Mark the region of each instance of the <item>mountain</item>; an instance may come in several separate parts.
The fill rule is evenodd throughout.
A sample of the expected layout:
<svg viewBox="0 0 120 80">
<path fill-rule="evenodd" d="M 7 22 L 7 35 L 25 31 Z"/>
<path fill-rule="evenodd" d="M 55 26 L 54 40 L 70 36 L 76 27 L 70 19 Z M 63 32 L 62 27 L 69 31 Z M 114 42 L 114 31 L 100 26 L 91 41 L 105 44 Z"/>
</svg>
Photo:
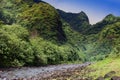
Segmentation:
<svg viewBox="0 0 120 80">
<path fill-rule="evenodd" d="M 75 45 L 78 41 L 80 39 L 81 35 L 78 33 L 74 31 L 70 28 L 69 24 L 61 20 L 61 19 L 58 13 L 54 7 L 47 3 L 40 0 L 1 0 L 0 3 L 0 67 L 10 67 L 29 66 L 40 66 L 54 64 L 58 64 L 67 62 L 71 62 L 79 60 L 81 61 L 85 59 L 80 55 L 84 55 L 81 53 L 80 54 L 76 46 Z M 78 37 L 73 36 L 75 35 L 78 35 Z M 71 38 L 75 38 L 74 40 Z"/>
<path fill-rule="evenodd" d="M 1 0 L 0 5 L 0 18 L 3 22 L 5 24 L 9 24 L 7 25 L 14 24 L 19 24 L 24 27 L 28 28 L 30 31 L 30 33 L 32 37 L 37 36 L 41 36 L 45 39 L 53 40 L 58 41 L 65 41 L 66 39 L 64 32 L 62 29 L 62 23 L 60 19 L 59 15 L 55 9 L 55 8 L 50 5 L 49 4 L 44 2 L 40 0 L 33 0 L 29 1 L 25 0 L 19 0 L 13 1 L 15 0 Z"/>
<path fill-rule="evenodd" d="M 119 55 L 120 46 L 120 35 L 119 37 L 120 31 L 120 17 L 117 17 L 111 14 L 105 17 L 102 21 L 95 24 L 96 25 L 91 25 L 89 24 L 89 20 L 87 16 L 83 11 L 79 13 L 67 13 L 63 11 L 59 10 L 56 10 L 54 7 L 47 3 L 40 0 L 1 0 L 0 3 L 0 67 L 9 67 L 30 66 L 39 66 L 55 64 L 59 64 L 63 63 L 79 61 L 80 62 L 92 61 L 96 61 L 101 60 L 106 58 L 111 54 L 115 55 Z"/>
<path fill-rule="evenodd" d="M 103 30 L 105 26 L 113 24 L 117 22 L 120 22 L 120 17 L 117 17 L 111 14 L 110 14 L 106 16 L 102 21 L 95 24 L 93 26 L 87 30 L 87 34 L 96 34 Z"/>
<path fill-rule="evenodd" d="M 85 32 L 83 31 L 87 29 L 88 28 L 89 28 L 90 25 L 89 22 L 88 16 L 82 11 L 79 13 L 69 13 L 68 11 L 68 13 L 58 9 L 57 10 L 59 13 L 62 19 L 68 23 L 69 23 L 72 28 L 73 29 L 77 31 L 83 33 L 81 32 Z"/>
</svg>

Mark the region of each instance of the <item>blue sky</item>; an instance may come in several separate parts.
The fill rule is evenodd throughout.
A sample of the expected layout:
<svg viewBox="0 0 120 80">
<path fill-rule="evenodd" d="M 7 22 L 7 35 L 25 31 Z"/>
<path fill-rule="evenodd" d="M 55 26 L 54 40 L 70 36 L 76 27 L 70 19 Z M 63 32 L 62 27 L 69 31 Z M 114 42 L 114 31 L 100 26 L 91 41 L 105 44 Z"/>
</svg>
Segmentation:
<svg viewBox="0 0 120 80">
<path fill-rule="evenodd" d="M 55 7 L 59 9 L 63 10 L 67 12 L 80 13 L 78 12 L 84 11 L 88 16 L 91 24 L 95 24 L 97 22 L 101 21 L 105 16 L 109 14 L 113 14 L 117 16 L 120 16 L 120 0 L 42 0 L 45 1 L 49 3 Z"/>
</svg>

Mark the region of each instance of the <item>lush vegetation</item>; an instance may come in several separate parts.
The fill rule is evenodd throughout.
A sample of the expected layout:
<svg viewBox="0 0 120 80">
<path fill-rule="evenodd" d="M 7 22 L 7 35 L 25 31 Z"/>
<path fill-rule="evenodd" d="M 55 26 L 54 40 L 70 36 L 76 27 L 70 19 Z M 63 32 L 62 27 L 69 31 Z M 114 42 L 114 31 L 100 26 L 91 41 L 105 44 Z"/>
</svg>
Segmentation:
<svg viewBox="0 0 120 80">
<path fill-rule="evenodd" d="M 77 24 L 71 23 L 73 22 L 77 22 L 78 24 L 82 24 L 84 25 L 80 26 L 81 27 L 83 28 L 82 32 L 80 32 L 81 28 L 74 29 L 74 31 L 77 31 L 79 36 L 78 38 L 76 33 L 76 35 L 72 34 L 74 35 L 71 37 L 75 39 L 70 41 L 70 42 L 74 42 L 73 44 L 76 44 L 79 49 L 79 52 L 83 53 L 85 56 L 85 60 L 95 61 L 96 60 L 102 60 L 107 57 L 112 53 L 116 55 L 117 52 L 117 55 L 120 51 L 120 46 L 119 48 L 120 42 L 120 17 L 117 17 L 111 14 L 107 15 L 102 21 L 97 23 L 93 25 L 91 25 L 89 24 L 89 20 L 87 19 L 87 15 L 83 14 L 85 12 L 81 12 L 81 16 L 79 12 L 79 14 L 69 13 L 63 12 L 65 11 L 58 10 L 59 13 L 62 19 L 70 24 L 69 26 L 73 27 L 71 28 L 73 29 Z M 85 22 L 80 23 L 80 20 L 83 21 L 87 22 L 87 26 L 86 28 L 86 24 L 83 24 Z M 69 32 L 69 34 L 72 33 L 74 32 Z M 74 41 L 78 42 L 79 43 L 75 43 Z M 82 17 L 80 17 L 76 16 L 78 15 Z M 78 23 L 78 18 L 79 18 L 79 22 Z M 66 36 L 69 37 L 69 35 Z M 73 24 L 75 25 L 74 27 Z M 74 15 L 74 19 L 73 17 Z M 77 26 L 78 28 L 79 26 Z M 85 20 L 82 20 L 83 19 Z"/>
<path fill-rule="evenodd" d="M 112 71 L 112 72 L 116 72 L 114 74 L 110 74 L 112 75 L 107 78 L 105 78 L 105 80 L 109 80 L 114 76 L 119 76 L 120 74 L 120 67 L 119 69 L 120 65 L 119 63 L 120 59 L 119 57 L 115 57 L 113 58 L 108 58 L 104 60 L 97 62 L 94 64 L 88 67 L 87 67 L 90 71 L 91 72 L 87 72 L 89 73 L 85 75 L 91 77 L 94 79 L 98 78 L 99 77 L 105 77 L 106 74 Z M 98 67 L 98 65 L 99 65 L 99 66 Z"/>
<path fill-rule="evenodd" d="M 58 11 L 53 7 L 47 3 L 44 2 L 40 0 L 29 0 L 31 1 L 23 0 L 1 0 L 0 3 L 0 67 L 8 67 L 29 66 L 40 66 L 52 64 L 58 64 L 77 61 L 82 62 L 89 61 L 102 60 L 110 55 L 110 54 L 115 55 L 119 55 L 120 49 L 120 26 L 119 17 L 116 17 L 112 15 L 108 15 L 104 20 L 92 26 L 89 23 L 89 21 L 87 16 L 84 12 L 78 13 L 80 14 L 66 13 L 65 12 L 58 10 Z"/>
<path fill-rule="evenodd" d="M 30 32 L 32 37 L 36 36 L 40 36 L 44 38 L 44 39 L 48 39 L 52 41 L 52 40 L 55 41 L 65 41 L 66 37 L 63 30 L 62 29 L 62 24 L 60 20 L 59 16 L 56 10 L 50 5 L 46 3 L 39 0 L 35 0 L 35 1 L 31 0 L 32 1 L 22 0 L 15 0 L 17 1 L 11 0 L 12 1 L 8 0 L 1 0 L 0 5 L 0 20 L 2 20 L 4 24 L 8 24 L 10 25 L 14 23 L 17 24 L 22 25 L 20 26 L 28 28 Z M 36 3 L 36 1 L 38 1 L 40 2 L 38 2 Z"/>
<path fill-rule="evenodd" d="M 1 67 L 5 67 L 13 66 L 11 67 L 24 66 L 40 66 L 50 64 L 58 64 L 70 61 L 74 61 L 81 60 L 82 62 L 82 58 L 78 50 L 75 50 L 71 44 L 61 44 L 63 45 L 58 44 L 54 44 L 53 42 L 46 40 L 41 37 L 38 37 L 32 38 L 29 36 L 29 32 L 26 28 L 22 27 L 19 25 L 14 24 L 12 25 L 1 25 L 0 30 L 0 61 L 1 59 L 0 65 Z"/>
<path fill-rule="evenodd" d="M 60 15 L 63 20 L 70 24 L 71 28 L 81 33 L 84 33 L 86 30 L 87 29 L 90 27 L 88 16 L 82 11 L 79 13 L 67 13 L 61 10 L 57 9 L 57 11 L 58 11 Z"/>
<path fill-rule="evenodd" d="M 67 39 L 65 35 L 69 34 L 69 29 L 72 31 L 69 26 L 67 27 L 63 24 L 57 12 L 53 7 L 48 4 L 44 2 L 40 1 L 36 3 L 36 0 L 35 2 L 31 1 L 28 2 L 24 0 L 11 1 L 7 0 L 2 0 L 0 4 L 1 11 L 0 12 L 1 13 L 0 18 L 0 62 L 0 67 L 9 67 L 28 66 L 39 66 L 51 64 L 58 64 L 71 61 L 82 61 L 82 57 L 80 55 L 79 51 L 74 48 L 70 43 L 67 43 Z M 2 3 L 4 4 L 8 4 L 6 5 L 2 5 Z M 64 25 L 64 31 L 63 28 L 62 28 Z M 32 14 L 30 13 L 33 12 Z M 67 31 L 68 28 L 68 33 Z"/>
<path fill-rule="evenodd" d="M 87 34 L 96 34 L 102 31 L 104 28 L 105 27 L 108 25 L 111 25 L 117 22 L 120 22 L 120 17 L 117 17 L 111 14 L 110 14 L 106 16 L 102 21 L 95 24 L 86 30 L 87 32 Z"/>
</svg>

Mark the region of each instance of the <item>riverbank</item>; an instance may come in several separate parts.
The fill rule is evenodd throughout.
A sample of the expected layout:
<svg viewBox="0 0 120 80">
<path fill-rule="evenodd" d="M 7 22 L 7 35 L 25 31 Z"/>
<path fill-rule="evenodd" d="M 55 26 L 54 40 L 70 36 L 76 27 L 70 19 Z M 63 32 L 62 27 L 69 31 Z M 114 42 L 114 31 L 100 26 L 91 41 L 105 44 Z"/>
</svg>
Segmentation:
<svg viewBox="0 0 120 80">
<path fill-rule="evenodd" d="M 68 64 L 56 65 L 44 67 L 28 67 L 18 68 L 4 69 L 0 69 L 0 80 L 50 80 L 58 78 L 56 79 L 62 79 L 60 80 L 66 79 L 71 76 L 75 74 L 73 73 L 80 73 L 80 71 L 92 63 L 86 62 L 88 63 L 80 64 Z M 80 76 L 79 78 L 81 78 Z"/>
<path fill-rule="evenodd" d="M 87 76 L 92 77 L 93 80 L 97 79 L 98 80 L 120 80 L 120 58 L 118 55 L 117 57 L 113 57 L 107 58 L 101 61 L 96 62 L 96 63 L 91 65 L 87 67 L 87 69 L 88 71 L 89 69 L 88 74 L 84 75 Z"/>
</svg>

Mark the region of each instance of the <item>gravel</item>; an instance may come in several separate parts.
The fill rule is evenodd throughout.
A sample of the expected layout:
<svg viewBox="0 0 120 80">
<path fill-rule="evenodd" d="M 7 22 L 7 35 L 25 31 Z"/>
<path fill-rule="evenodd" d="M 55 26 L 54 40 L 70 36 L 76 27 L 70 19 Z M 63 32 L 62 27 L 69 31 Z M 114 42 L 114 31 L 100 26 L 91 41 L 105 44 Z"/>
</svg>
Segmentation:
<svg viewBox="0 0 120 80">
<path fill-rule="evenodd" d="M 42 80 L 43 76 L 45 79 L 45 77 L 49 77 L 57 71 L 60 72 L 70 69 L 70 70 L 78 68 L 82 68 L 81 69 L 91 64 L 92 63 L 86 62 L 88 63 L 80 64 L 69 64 L 55 65 L 44 67 L 25 67 L 19 68 L 5 69 L 0 69 L 0 80 L 19 80 L 17 79 L 22 80 L 36 80 L 35 77 L 36 79 L 39 75 L 39 80 L 40 80 L 40 77 Z"/>
</svg>

